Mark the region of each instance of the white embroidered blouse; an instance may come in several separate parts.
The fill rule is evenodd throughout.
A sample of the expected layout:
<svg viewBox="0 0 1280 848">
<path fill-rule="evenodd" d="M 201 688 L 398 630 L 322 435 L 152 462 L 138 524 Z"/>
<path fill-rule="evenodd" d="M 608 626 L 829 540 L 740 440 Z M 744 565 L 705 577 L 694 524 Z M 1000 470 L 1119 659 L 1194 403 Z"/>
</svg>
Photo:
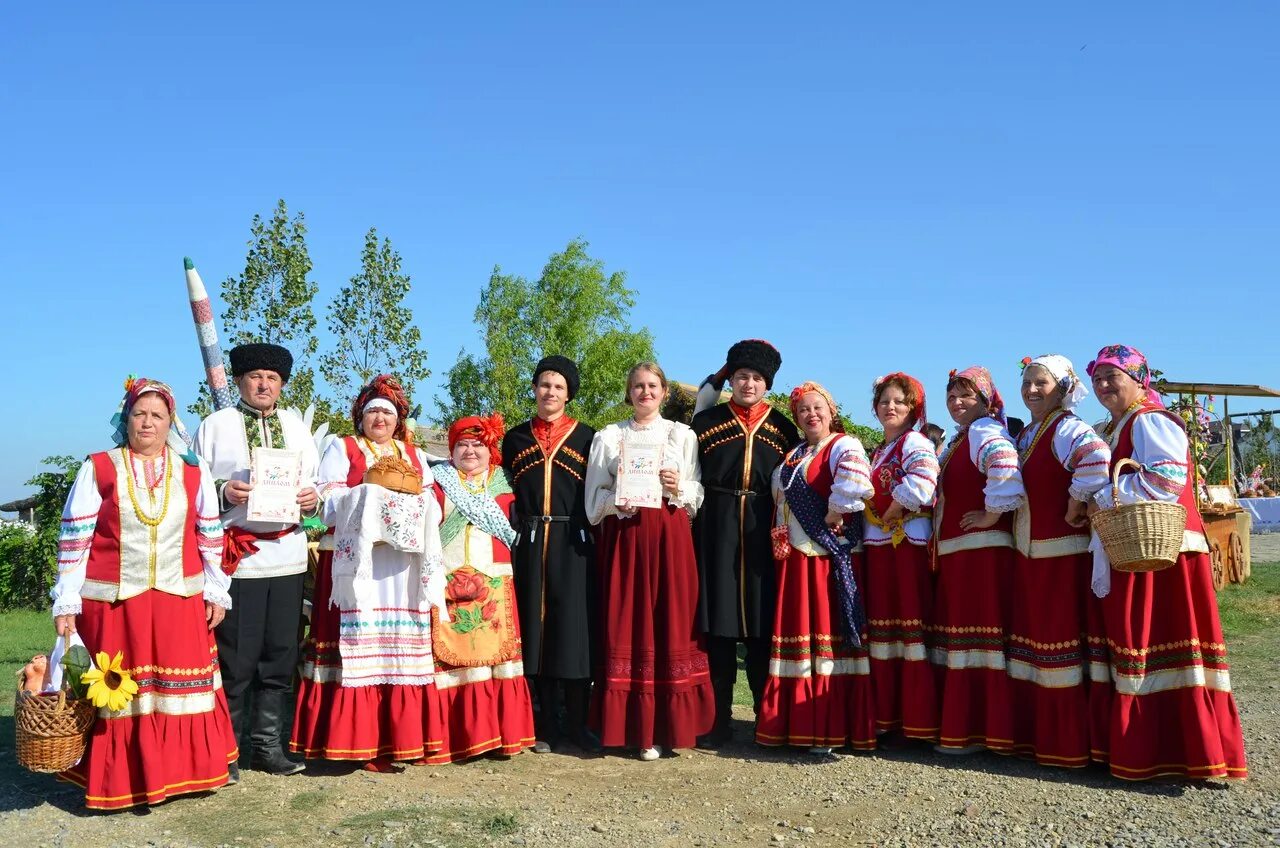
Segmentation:
<svg viewBox="0 0 1280 848">
<path fill-rule="evenodd" d="M 697 457 L 697 439 L 692 429 L 682 423 L 660 418 L 641 426 L 631 419 L 606 426 L 595 434 L 590 451 L 585 482 L 585 507 L 588 518 L 593 525 L 599 524 L 606 517 L 619 515 L 614 498 L 621 447 L 624 442 L 649 443 L 660 441 L 664 443 L 663 468 L 675 468 L 679 475 L 677 494 L 671 497 L 664 491 L 664 497 L 671 505 L 685 509 L 692 519 L 702 504 L 704 493 L 700 480 L 700 468 Z"/>
</svg>

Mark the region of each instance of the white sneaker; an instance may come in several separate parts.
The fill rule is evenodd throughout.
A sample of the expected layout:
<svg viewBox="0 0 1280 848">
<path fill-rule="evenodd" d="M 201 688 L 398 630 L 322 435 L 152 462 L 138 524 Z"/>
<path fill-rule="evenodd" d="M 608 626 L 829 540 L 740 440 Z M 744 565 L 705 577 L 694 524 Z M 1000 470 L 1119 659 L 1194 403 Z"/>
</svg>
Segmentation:
<svg viewBox="0 0 1280 848">
<path fill-rule="evenodd" d="M 833 754 L 833 748 L 824 746 L 814 746 L 809 749 L 810 754 L 821 756 L 829 756 Z"/>
<path fill-rule="evenodd" d="M 650 762 L 659 759 L 662 753 L 662 749 L 656 745 L 652 747 L 642 748 L 639 753 L 639 759 L 646 762 Z"/>
</svg>

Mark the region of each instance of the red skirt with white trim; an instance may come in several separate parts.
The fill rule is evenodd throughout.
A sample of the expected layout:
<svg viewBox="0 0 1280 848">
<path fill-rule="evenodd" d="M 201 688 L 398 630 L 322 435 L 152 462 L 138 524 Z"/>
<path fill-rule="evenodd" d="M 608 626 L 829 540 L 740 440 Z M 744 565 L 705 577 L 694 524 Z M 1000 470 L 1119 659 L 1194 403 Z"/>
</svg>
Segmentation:
<svg viewBox="0 0 1280 848">
<path fill-rule="evenodd" d="M 140 688 L 132 700 L 116 715 L 100 709 L 81 762 L 59 776 L 86 789 L 86 807 L 102 810 L 117 810 L 138 805 L 159 803 L 178 795 L 212 790 L 227 784 L 229 763 L 238 759 L 238 749 L 222 687 L 215 642 L 207 624 L 203 595 L 182 598 L 151 589 L 126 600 L 109 603 L 85 599 L 76 627 L 91 655 L 122 652 L 122 662 Z"/>
<path fill-rule="evenodd" d="M 1233 696 L 1208 553 L 1182 553 L 1174 566 L 1159 572 L 1137 573 L 1111 572 L 1111 589 L 1102 606 L 1110 652 L 1113 686 L 1109 748 L 1110 769 L 1113 776 L 1134 781 L 1167 775 L 1189 778 L 1246 778 L 1247 772 L 1241 725 Z"/>
<path fill-rule="evenodd" d="M 591 722 L 605 746 L 688 748 L 714 725 L 715 708 L 707 657 L 694 626 L 699 584 L 689 518 L 685 510 L 666 504 L 661 508 L 645 508 L 632 518 L 607 517 L 601 527 L 598 566 L 605 665 L 599 670 L 591 707 Z"/>
<path fill-rule="evenodd" d="M 939 555 L 933 623 L 929 628 L 929 656 L 938 671 L 940 698 L 940 747 L 961 749 L 977 744 L 995 751 L 1009 751 L 1013 744 L 1013 720 L 1010 681 L 1006 672 L 1005 642 L 1009 619 L 1014 549 L 1007 547 L 988 547 Z"/>
<path fill-rule="evenodd" d="M 1091 565 L 1091 556 L 1086 553 L 1032 559 L 1018 552 L 1014 561 L 1008 655 L 1010 683 L 1013 702 L 1013 752 L 1049 766 L 1082 767 L 1089 763 L 1091 743 L 1087 644 L 1085 640 Z"/>
<path fill-rule="evenodd" d="M 905 737 L 937 741 L 939 724 L 936 670 L 928 660 L 925 639 L 926 628 L 932 621 L 933 591 L 928 547 L 904 541 L 895 548 L 891 544 L 867 545 L 863 554 L 866 573 L 865 592 L 871 676 L 876 705 L 876 723 L 878 731 L 900 730 Z"/>
<path fill-rule="evenodd" d="M 831 560 L 825 556 L 809 556 L 793 548 L 787 559 L 777 564 L 777 600 L 768 675 L 762 697 L 755 741 L 768 746 L 830 747 L 869 750 L 876 746 L 874 710 L 866 632 L 862 633 L 863 647 L 854 649 L 845 643 L 839 622 Z M 860 589 L 864 587 L 862 554 L 852 554 L 853 575 Z"/>
<path fill-rule="evenodd" d="M 445 736 L 436 686 L 383 684 L 351 687 L 342 686 L 342 664 L 339 647 L 340 610 L 329 603 L 332 590 L 331 551 L 320 552 L 313 599 L 311 631 L 304 647 L 303 673 L 296 700 L 290 750 L 307 758 L 364 761 L 376 759 L 418 760 L 441 748 Z"/>
</svg>

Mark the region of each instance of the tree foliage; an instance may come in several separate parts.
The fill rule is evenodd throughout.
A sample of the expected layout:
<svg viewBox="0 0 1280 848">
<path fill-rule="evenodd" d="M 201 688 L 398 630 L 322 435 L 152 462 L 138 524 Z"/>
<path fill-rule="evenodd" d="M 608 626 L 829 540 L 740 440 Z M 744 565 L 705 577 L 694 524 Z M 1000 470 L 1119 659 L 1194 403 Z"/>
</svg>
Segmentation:
<svg viewBox="0 0 1280 848">
<path fill-rule="evenodd" d="M 22 525 L 10 525 L 0 528 L 0 609 L 25 608 L 46 608 L 49 603 L 48 593 L 56 576 L 57 564 L 57 543 L 60 530 L 63 507 L 81 463 L 72 456 L 61 455 L 44 458 L 42 465 L 51 467 L 29 479 L 26 484 L 37 487 L 34 515 L 36 527 L 34 532 Z"/>
<path fill-rule="evenodd" d="M 315 373 L 311 363 L 319 348 L 313 302 L 319 286 L 309 277 L 312 267 L 305 238 L 307 231 L 304 216 L 300 211 L 291 218 L 284 200 L 280 198 L 269 220 L 256 213 L 253 218 L 244 271 L 238 276 L 230 276 L 223 282 L 222 299 L 225 305 L 221 327 L 224 350 L 247 342 L 266 342 L 288 347 L 294 358 L 292 374 L 281 398 L 282 405 L 304 408 L 315 400 L 322 417 L 328 417 L 329 406 L 316 398 Z M 197 402 L 190 407 L 192 412 L 202 416 L 212 411 L 207 385 L 201 383 Z"/>
<path fill-rule="evenodd" d="M 334 406 L 341 408 L 377 374 L 394 372 L 411 398 L 416 384 L 429 376 L 426 350 L 421 347 L 421 332 L 414 324 L 412 310 L 402 304 L 410 289 L 410 277 L 401 272 L 401 257 L 393 248 L 389 237 L 379 241 L 376 229 L 372 227 L 365 235 L 361 272 L 350 279 L 329 304 L 327 325 L 335 344 L 333 350 L 320 357 L 321 371 L 327 383 L 338 395 Z"/>
<path fill-rule="evenodd" d="M 448 374 L 444 397 L 437 396 L 437 423 L 444 425 L 460 416 L 498 411 L 512 423 L 531 417 L 534 409 L 531 381 L 534 365 L 545 355 L 561 354 L 578 362 L 582 386 L 568 410 L 574 417 L 596 427 L 626 417 L 630 409 L 623 404 L 626 372 L 637 362 L 654 358 L 652 333 L 646 328 L 632 330 L 628 318 L 636 300 L 623 271 L 606 273 L 603 262 L 589 257 L 585 240 L 575 239 L 561 252 L 552 255 L 536 281 L 505 274 L 496 266 L 482 293 L 474 318 L 484 343 L 483 356 L 462 351 Z"/>
</svg>

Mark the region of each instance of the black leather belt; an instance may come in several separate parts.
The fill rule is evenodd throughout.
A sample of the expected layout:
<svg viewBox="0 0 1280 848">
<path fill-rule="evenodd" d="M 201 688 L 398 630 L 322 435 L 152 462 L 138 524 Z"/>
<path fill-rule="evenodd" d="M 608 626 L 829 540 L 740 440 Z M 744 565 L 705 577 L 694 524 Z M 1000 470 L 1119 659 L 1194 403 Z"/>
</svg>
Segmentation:
<svg viewBox="0 0 1280 848">
<path fill-rule="evenodd" d="M 760 494 L 752 490 L 733 489 L 706 484 L 703 485 L 704 490 L 737 497 L 747 497 L 756 496 Z"/>
<path fill-rule="evenodd" d="M 546 524 L 554 522 L 571 522 L 572 516 L 550 515 L 542 515 L 540 516 L 527 516 L 522 519 L 523 523 L 527 525 Z"/>
</svg>

